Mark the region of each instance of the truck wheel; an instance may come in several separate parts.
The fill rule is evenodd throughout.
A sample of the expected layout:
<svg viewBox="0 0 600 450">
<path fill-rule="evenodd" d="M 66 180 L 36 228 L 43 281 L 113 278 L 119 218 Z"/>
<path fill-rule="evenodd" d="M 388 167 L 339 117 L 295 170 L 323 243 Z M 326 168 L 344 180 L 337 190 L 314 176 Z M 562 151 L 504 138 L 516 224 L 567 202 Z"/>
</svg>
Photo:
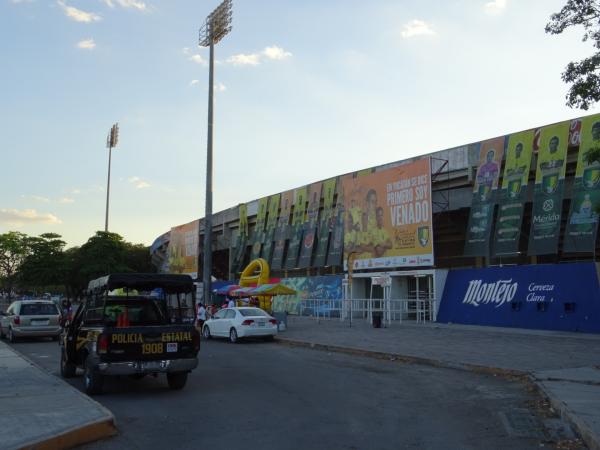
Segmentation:
<svg viewBox="0 0 600 450">
<path fill-rule="evenodd" d="M 73 378 L 76 374 L 76 365 L 68 361 L 64 348 L 61 351 L 60 369 L 60 373 L 63 378 Z"/>
<path fill-rule="evenodd" d="M 203 336 L 206 340 L 211 339 L 212 336 L 211 335 L 210 330 L 208 326 L 204 326 L 203 331 L 202 329 L 202 334 Z"/>
<path fill-rule="evenodd" d="M 173 373 L 167 373 L 167 378 L 168 384 L 170 389 L 174 390 L 178 390 L 182 389 L 185 385 L 187 380 L 188 372 L 175 372 Z"/>
<path fill-rule="evenodd" d="M 101 394 L 103 386 L 104 378 L 101 374 L 95 371 L 90 358 L 88 357 L 85 362 L 84 375 L 85 390 L 86 394 L 90 395 L 94 395 Z"/>
</svg>

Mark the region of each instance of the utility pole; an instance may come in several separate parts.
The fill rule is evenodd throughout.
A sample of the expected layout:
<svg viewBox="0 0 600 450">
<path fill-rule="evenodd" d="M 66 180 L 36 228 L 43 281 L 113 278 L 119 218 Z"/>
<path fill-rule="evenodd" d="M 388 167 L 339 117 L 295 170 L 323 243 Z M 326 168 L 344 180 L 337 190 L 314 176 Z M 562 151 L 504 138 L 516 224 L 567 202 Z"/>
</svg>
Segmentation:
<svg viewBox="0 0 600 450">
<path fill-rule="evenodd" d="M 106 205 L 105 220 L 105 227 L 104 231 L 108 233 L 109 209 L 110 185 L 111 163 L 111 158 L 112 148 L 117 146 L 118 141 L 119 127 L 118 122 L 111 127 L 111 128 L 107 137 L 106 145 L 109 150 L 108 168 L 107 191 Z"/>
<path fill-rule="evenodd" d="M 214 45 L 232 30 L 232 0 L 224 0 L 207 18 L 199 33 L 199 46 L 210 47 L 209 70 L 208 120 L 207 147 L 206 182 L 205 213 L 204 222 L 203 281 L 203 303 L 208 302 L 210 298 L 211 286 L 212 258 L 212 191 L 213 159 L 213 103 L 214 81 Z"/>
</svg>

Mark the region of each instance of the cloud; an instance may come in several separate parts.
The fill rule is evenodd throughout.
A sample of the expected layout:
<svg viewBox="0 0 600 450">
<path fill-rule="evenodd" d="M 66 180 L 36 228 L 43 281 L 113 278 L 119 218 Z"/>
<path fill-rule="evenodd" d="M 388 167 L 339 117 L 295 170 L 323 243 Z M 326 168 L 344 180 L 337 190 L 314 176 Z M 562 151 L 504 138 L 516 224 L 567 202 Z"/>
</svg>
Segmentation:
<svg viewBox="0 0 600 450">
<path fill-rule="evenodd" d="M 63 10 L 67 17 L 77 22 L 88 23 L 99 21 L 102 20 L 100 16 L 93 13 L 86 12 L 71 6 L 66 5 L 65 1 L 59 0 L 56 2 Z"/>
<path fill-rule="evenodd" d="M 68 197 L 63 197 L 58 200 L 58 202 L 61 204 L 71 204 L 75 202 L 76 201 L 72 198 Z"/>
<path fill-rule="evenodd" d="M 81 49 L 91 50 L 95 48 L 97 46 L 96 45 L 93 39 L 86 39 L 88 40 L 83 40 L 77 43 L 77 47 Z"/>
<path fill-rule="evenodd" d="M 35 0 L 12 0 L 10 1 L 14 4 L 26 3 L 30 3 L 34 1 Z"/>
<path fill-rule="evenodd" d="M 26 209 L 22 210 L 12 209 L 0 209 L 0 223 L 13 226 L 17 226 L 29 224 L 61 224 L 62 222 L 54 215 L 47 213 L 39 213 L 33 209 Z"/>
<path fill-rule="evenodd" d="M 70 191 L 71 194 L 76 195 L 81 194 L 81 189 L 77 188 L 75 188 Z"/>
<path fill-rule="evenodd" d="M 229 57 L 226 61 L 231 64 L 237 66 L 244 66 L 248 65 L 255 66 L 260 64 L 260 55 L 255 53 L 256 54 L 239 54 Z"/>
<path fill-rule="evenodd" d="M 273 60 L 282 60 L 292 56 L 292 53 L 286 51 L 280 47 L 274 46 L 270 46 L 272 47 L 267 47 L 263 50 L 262 54 L 267 58 Z"/>
<path fill-rule="evenodd" d="M 197 85 L 199 82 L 199 80 L 195 79 L 194 80 L 190 80 L 192 81 L 188 84 L 191 86 Z"/>
<path fill-rule="evenodd" d="M 218 92 L 222 92 L 226 91 L 227 88 L 226 87 L 223 83 L 219 82 L 217 82 L 214 86 L 215 90 Z"/>
<path fill-rule="evenodd" d="M 430 27 L 432 26 L 421 20 L 415 19 L 404 25 L 401 34 L 403 38 L 409 38 L 417 36 L 430 35 L 436 35 L 435 31 Z"/>
<path fill-rule="evenodd" d="M 133 185 L 134 185 L 136 189 L 140 189 L 149 188 L 151 185 L 146 181 L 137 176 L 133 176 L 129 178 L 128 177 L 128 182 Z"/>
<path fill-rule="evenodd" d="M 140 11 L 145 11 L 148 9 L 146 3 L 142 1 L 136 0 L 104 0 L 104 3 L 111 8 L 113 8 L 117 5 L 123 8 L 129 8 L 136 9 Z"/>
<path fill-rule="evenodd" d="M 43 203 L 49 203 L 50 201 L 50 199 L 46 197 L 35 195 L 21 195 L 21 198 L 34 200 L 35 201 Z"/>
<path fill-rule="evenodd" d="M 505 9 L 507 4 L 507 0 L 494 0 L 487 2 L 484 6 L 486 12 L 492 14 L 496 14 L 501 12 Z"/>
<path fill-rule="evenodd" d="M 202 65 L 206 66 L 209 63 L 199 54 L 193 54 L 188 58 L 189 60 Z"/>
</svg>

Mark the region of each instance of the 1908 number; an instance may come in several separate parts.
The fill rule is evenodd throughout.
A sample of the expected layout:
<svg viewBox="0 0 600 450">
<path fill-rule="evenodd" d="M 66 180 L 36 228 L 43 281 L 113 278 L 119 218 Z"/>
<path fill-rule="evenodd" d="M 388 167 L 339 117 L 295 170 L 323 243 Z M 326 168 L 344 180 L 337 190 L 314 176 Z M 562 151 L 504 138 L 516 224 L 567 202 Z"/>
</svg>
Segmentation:
<svg viewBox="0 0 600 450">
<path fill-rule="evenodd" d="M 148 343 L 142 345 L 142 354 L 162 354 L 163 352 L 163 343 Z"/>
</svg>

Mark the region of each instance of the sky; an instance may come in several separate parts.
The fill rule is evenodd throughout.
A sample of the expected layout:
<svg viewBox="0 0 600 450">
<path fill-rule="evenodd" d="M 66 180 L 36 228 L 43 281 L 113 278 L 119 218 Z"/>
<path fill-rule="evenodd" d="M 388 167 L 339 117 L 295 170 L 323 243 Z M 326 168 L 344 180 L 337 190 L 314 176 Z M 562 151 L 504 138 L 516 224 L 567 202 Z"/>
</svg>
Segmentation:
<svg viewBox="0 0 600 450">
<path fill-rule="evenodd" d="M 564 106 L 567 87 L 559 77 L 567 63 L 591 55 L 592 44 L 581 42 L 582 29 L 574 29 L 554 37 L 543 32 L 551 13 L 559 11 L 566 0 L 233 0 L 233 29 L 215 48 L 214 181 L 213 211 L 220 211 L 248 201 L 344 173 L 597 112 L 600 108 L 581 111 Z M 208 89 L 208 50 L 198 46 L 198 28 L 220 1 L 192 0 L 0 0 L 0 112 L 2 143 L 0 171 L 0 233 L 15 230 L 31 235 L 59 233 L 69 246 L 84 244 L 97 230 L 104 230 L 108 157 L 105 138 L 113 123 L 120 123 L 119 144 L 112 152 L 109 230 L 120 234 L 129 242 L 149 244 L 164 231 L 204 216 Z"/>
</svg>

